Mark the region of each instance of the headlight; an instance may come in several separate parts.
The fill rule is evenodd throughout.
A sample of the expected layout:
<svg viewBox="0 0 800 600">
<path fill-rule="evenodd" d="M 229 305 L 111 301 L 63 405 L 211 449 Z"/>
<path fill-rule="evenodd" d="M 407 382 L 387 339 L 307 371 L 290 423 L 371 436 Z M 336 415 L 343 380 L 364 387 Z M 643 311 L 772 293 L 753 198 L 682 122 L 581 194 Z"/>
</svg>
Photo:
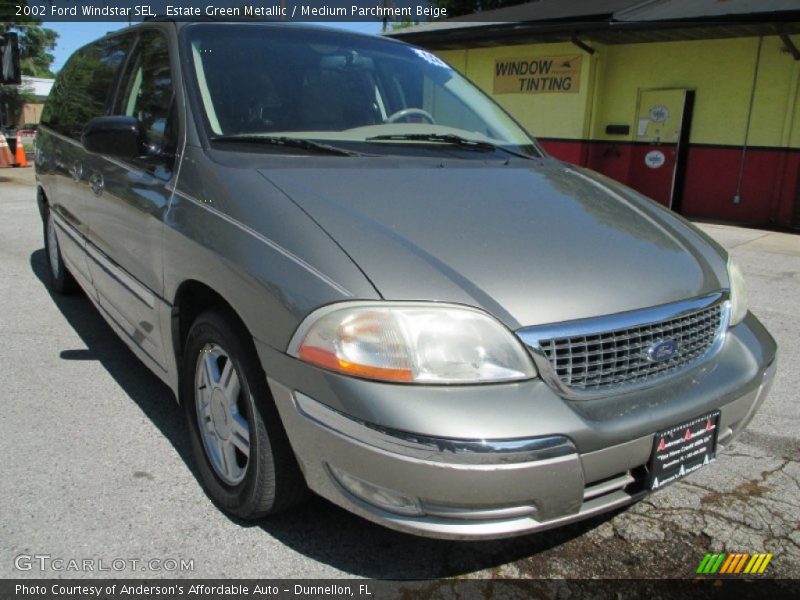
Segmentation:
<svg viewBox="0 0 800 600">
<path fill-rule="evenodd" d="M 290 343 L 289 354 L 323 368 L 358 377 L 395 382 L 443 384 L 511 381 L 529 379 L 537 375 L 532 361 L 518 338 L 497 321 L 482 311 L 465 307 L 427 303 L 358 303 L 333 305 L 316 311 L 301 324 Z"/>
<path fill-rule="evenodd" d="M 730 298 L 731 304 L 730 325 L 734 326 L 743 320 L 747 313 L 748 309 L 747 289 L 744 277 L 740 269 L 734 260 L 729 255 L 727 267 L 730 285 Z"/>
</svg>

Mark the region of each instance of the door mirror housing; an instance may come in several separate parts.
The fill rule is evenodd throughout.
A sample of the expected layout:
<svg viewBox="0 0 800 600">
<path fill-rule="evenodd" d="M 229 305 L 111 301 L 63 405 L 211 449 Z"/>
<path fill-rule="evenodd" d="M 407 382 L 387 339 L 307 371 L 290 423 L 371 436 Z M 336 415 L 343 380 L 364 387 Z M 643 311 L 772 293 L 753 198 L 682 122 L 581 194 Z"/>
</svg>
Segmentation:
<svg viewBox="0 0 800 600">
<path fill-rule="evenodd" d="M 88 152 L 126 159 L 131 159 L 151 156 L 153 153 L 149 146 L 146 132 L 142 123 L 134 117 L 122 116 L 106 116 L 95 118 L 89 121 L 82 132 L 82 142 L 84 147 Z"/>
<path fill-rule="evenodd" d="M 0 35 L 0 84 L 13 85 L 18 85 L 22 83 L 20 64 L 18 34 L 11 32 L 7 32 Z"/>
</svg>

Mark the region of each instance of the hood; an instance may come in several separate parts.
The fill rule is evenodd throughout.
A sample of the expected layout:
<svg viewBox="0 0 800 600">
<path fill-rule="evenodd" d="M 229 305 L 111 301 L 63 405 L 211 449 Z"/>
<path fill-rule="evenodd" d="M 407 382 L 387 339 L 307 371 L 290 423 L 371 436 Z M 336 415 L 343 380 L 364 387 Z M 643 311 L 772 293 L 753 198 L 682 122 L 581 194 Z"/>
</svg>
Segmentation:
<svg viewBox="0 0 800 600">
<path fill-rule="evenodd" d="M 384 299 L 445 301 L 481 307 L 512 328 L 597 316 L 664 304 L 718 291 L 726 279 L 725 264 L 718 249 L 695 229 L 656 204 L 596 174 L 548 160 L 527 168 L 499 164 L 469 168 L 453 167 L 272 169 L 260 171 L 323 227 L 364 272 Z"/>
</svg>

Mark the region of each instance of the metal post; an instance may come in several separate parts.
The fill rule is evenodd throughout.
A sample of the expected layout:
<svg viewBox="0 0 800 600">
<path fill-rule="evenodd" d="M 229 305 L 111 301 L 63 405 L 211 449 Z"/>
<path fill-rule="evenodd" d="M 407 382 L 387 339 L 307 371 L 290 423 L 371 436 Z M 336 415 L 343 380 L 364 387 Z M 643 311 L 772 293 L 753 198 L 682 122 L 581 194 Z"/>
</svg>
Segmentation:
<svg viewBox="0 0 800 600">
<path fill-rule="evenodd" d="M 756 88 L 760 64 L 761 54 L 763 43 L 763 36 L 759 36 L 756 58 L 756 62 L 753 74 L 748 110 L 745 128 L 745 136 L 742 151 L 736 192 L 733 198 L 733 203 L 738 205 L 741 201 L 741 194 L 746 157 L 749 139 L 749 134 L 752 115 Z"/>
</svg>

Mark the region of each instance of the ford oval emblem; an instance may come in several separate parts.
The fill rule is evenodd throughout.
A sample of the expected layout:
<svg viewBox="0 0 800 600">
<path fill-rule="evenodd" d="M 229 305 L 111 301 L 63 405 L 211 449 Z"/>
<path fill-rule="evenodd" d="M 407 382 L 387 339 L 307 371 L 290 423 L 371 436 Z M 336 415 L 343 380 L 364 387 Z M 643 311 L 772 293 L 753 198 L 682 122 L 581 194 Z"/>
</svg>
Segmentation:
<svg viewBox="0 0 800 600">
<path fill-rule="evenodd" d="M 647 351 L 647 356 L 650 361 L 655 362 L 663 362 L 671 359 L 677 356 L 679 347 L 677 341 L 673 339 L 666 339 L 654 342 Z"/>
</svg>

